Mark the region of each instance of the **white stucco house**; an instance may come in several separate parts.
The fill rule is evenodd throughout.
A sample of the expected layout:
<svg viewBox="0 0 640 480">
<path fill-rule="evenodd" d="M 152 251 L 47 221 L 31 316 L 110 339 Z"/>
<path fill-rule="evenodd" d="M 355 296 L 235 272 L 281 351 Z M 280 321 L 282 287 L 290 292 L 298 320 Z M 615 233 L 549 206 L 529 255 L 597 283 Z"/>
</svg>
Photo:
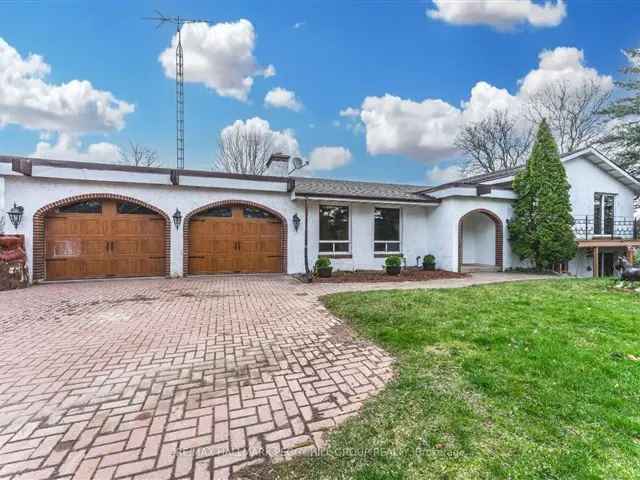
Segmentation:
<svg viewBox="0 0 640 480">
<path fill-rule="evenodd" d="M 254 176 L 191 170 L 181 170 L 0 156 L 0 211 L 4 215 L 15 206 L 24 208 L 18 227 L 5 222 L 5 234 L 23 234 L 32 281 L 111 277 L 271 272 L 304 273 L 306 259 L 310 269 L 319 255 L 330 256 L 336 269 L 379 269 L 389 254 L 402 254 L 410 266 L 429 253 L 436 256 L 438 268 L 454 271 L 502 270 L 520 266 L 509 245 L 507 227 L 515 195 L 510 185 L 517 169 L 478 176 L 436 186 L 405 185 L 293 177 L 287 176 L 289 156 L 275 154 L 271 159 L 267 176 Z M 594 149 L 587 149 L 562 157 L 568 176 L 579 251 L 577 257 L 562 268 L 577 276 L 611 274 L 615 257 L 640 246 L 634 215 L 633 198 L 640 194 L 640 182 Z"/>
</svg>

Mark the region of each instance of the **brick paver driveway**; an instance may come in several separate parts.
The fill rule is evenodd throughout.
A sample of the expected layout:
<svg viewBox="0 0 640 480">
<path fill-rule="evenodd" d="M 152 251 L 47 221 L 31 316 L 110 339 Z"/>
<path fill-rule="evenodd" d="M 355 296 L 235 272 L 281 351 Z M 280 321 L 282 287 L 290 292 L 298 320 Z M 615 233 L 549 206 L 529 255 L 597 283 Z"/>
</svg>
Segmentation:
<svg viewBox="0 0 640 480">
<path fill-rule="evenodd" d="M 286 276 L 234 276 L 49 284 L 24 290 L 0 293 L 0 478 L 35 480 L 48 478 L 101 479 L 227 478 L 245 465 L 289 456 L 323 446 L 324 431 L 357 412 L 363 401 L 380 389 L 391 376 L 391 358 L 379 348 L 356 338 L 318 302 L 318 295 L 334 291 L 375 288 L 416 288 L 421 284 L 367 285 L 304 285 Z M 471 283 L 526 278 L 493 274 L 471 279 L 429 282 L 429 287 L 462 286 Z"/>
</svg>

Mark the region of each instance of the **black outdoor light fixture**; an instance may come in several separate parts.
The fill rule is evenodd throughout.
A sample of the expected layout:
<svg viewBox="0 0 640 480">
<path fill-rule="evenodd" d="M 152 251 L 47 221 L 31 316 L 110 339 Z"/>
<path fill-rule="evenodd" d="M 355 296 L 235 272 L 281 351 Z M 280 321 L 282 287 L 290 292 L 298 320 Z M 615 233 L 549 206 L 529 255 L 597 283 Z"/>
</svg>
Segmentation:
<svg viewBox="0 0 640 480">
<path fill-rule="evenodd" d="M 21 206 L 17 206 L 15 202 L 13 207 L 8 213 L 9 218 L 15 229 L 17 229 L 18 226 L 21 222 L 23 216 L 24 210 L 25 209 Z"/>
<path fill-rule="evenodd" d="M 296 232 L 298 231 L 301 223 L 301 220 L 298 214 L 296 213 L 295 212 L 292 219 L 294 228 Z"/>
<path fill-rule="evenodd" d="M 174 224 L 177 230 L 178 229 L 179 229 L 182 219 L 182 215 L 178 208 L 172 216 Z"/>
</svg>

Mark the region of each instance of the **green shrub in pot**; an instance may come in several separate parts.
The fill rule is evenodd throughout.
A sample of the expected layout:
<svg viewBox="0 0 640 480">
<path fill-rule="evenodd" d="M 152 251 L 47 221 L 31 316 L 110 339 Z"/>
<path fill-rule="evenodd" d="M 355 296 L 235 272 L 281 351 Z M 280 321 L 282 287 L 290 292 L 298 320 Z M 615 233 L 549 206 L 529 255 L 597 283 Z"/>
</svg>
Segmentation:
<svg viewBox="0 0 640 480">
<path fill-rule="evenodd" d="M 431 254 L 428 254 L 424 256 L 423 261 L 423 270 L 435 270 L 436 262 L 435 256 Z"/>
<path fill-rule="evenodd" d="M 387 274 L 392 275 L 396 275 L 400 274 L 401 270 L 402 261 L 402 257 L 394 255 L 392 256 L 386 257 L 385 262 L 385 267 Z"/>
<path fill-rule="evenodd" d="M 325 257 L 319 257 L 315 263 L 315 270 L 319 277 L 326 278 L 331 277 L 332 271 L 332 267 L 330 258 Z"/>
</svg>

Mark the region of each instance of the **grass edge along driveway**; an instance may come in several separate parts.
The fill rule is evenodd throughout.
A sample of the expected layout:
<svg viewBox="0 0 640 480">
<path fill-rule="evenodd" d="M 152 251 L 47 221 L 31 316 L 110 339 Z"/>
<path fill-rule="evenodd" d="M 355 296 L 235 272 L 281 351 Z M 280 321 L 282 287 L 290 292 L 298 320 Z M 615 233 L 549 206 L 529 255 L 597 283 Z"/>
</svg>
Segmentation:
<svg viewBox="0 0 640 480">
<path fill-rule="evenodd" d="M 308 479 L 422 479 L 543 478 L 547 479 L 638 478 L 640 469 L 640 295 L 611 289 L 613 280 L 555 280 L 467 287 L 463 289 L 390 291 L 333 294 L 323 299 L 333 313 L 346 320 L 359 334 L 379 344 L 395 355 L 397 376 L 377 397 L 367 403 L 361 414 L 330 435 L 329 448 L 321 455 L 261 468 L 257 478 Z"/>
</svg>

